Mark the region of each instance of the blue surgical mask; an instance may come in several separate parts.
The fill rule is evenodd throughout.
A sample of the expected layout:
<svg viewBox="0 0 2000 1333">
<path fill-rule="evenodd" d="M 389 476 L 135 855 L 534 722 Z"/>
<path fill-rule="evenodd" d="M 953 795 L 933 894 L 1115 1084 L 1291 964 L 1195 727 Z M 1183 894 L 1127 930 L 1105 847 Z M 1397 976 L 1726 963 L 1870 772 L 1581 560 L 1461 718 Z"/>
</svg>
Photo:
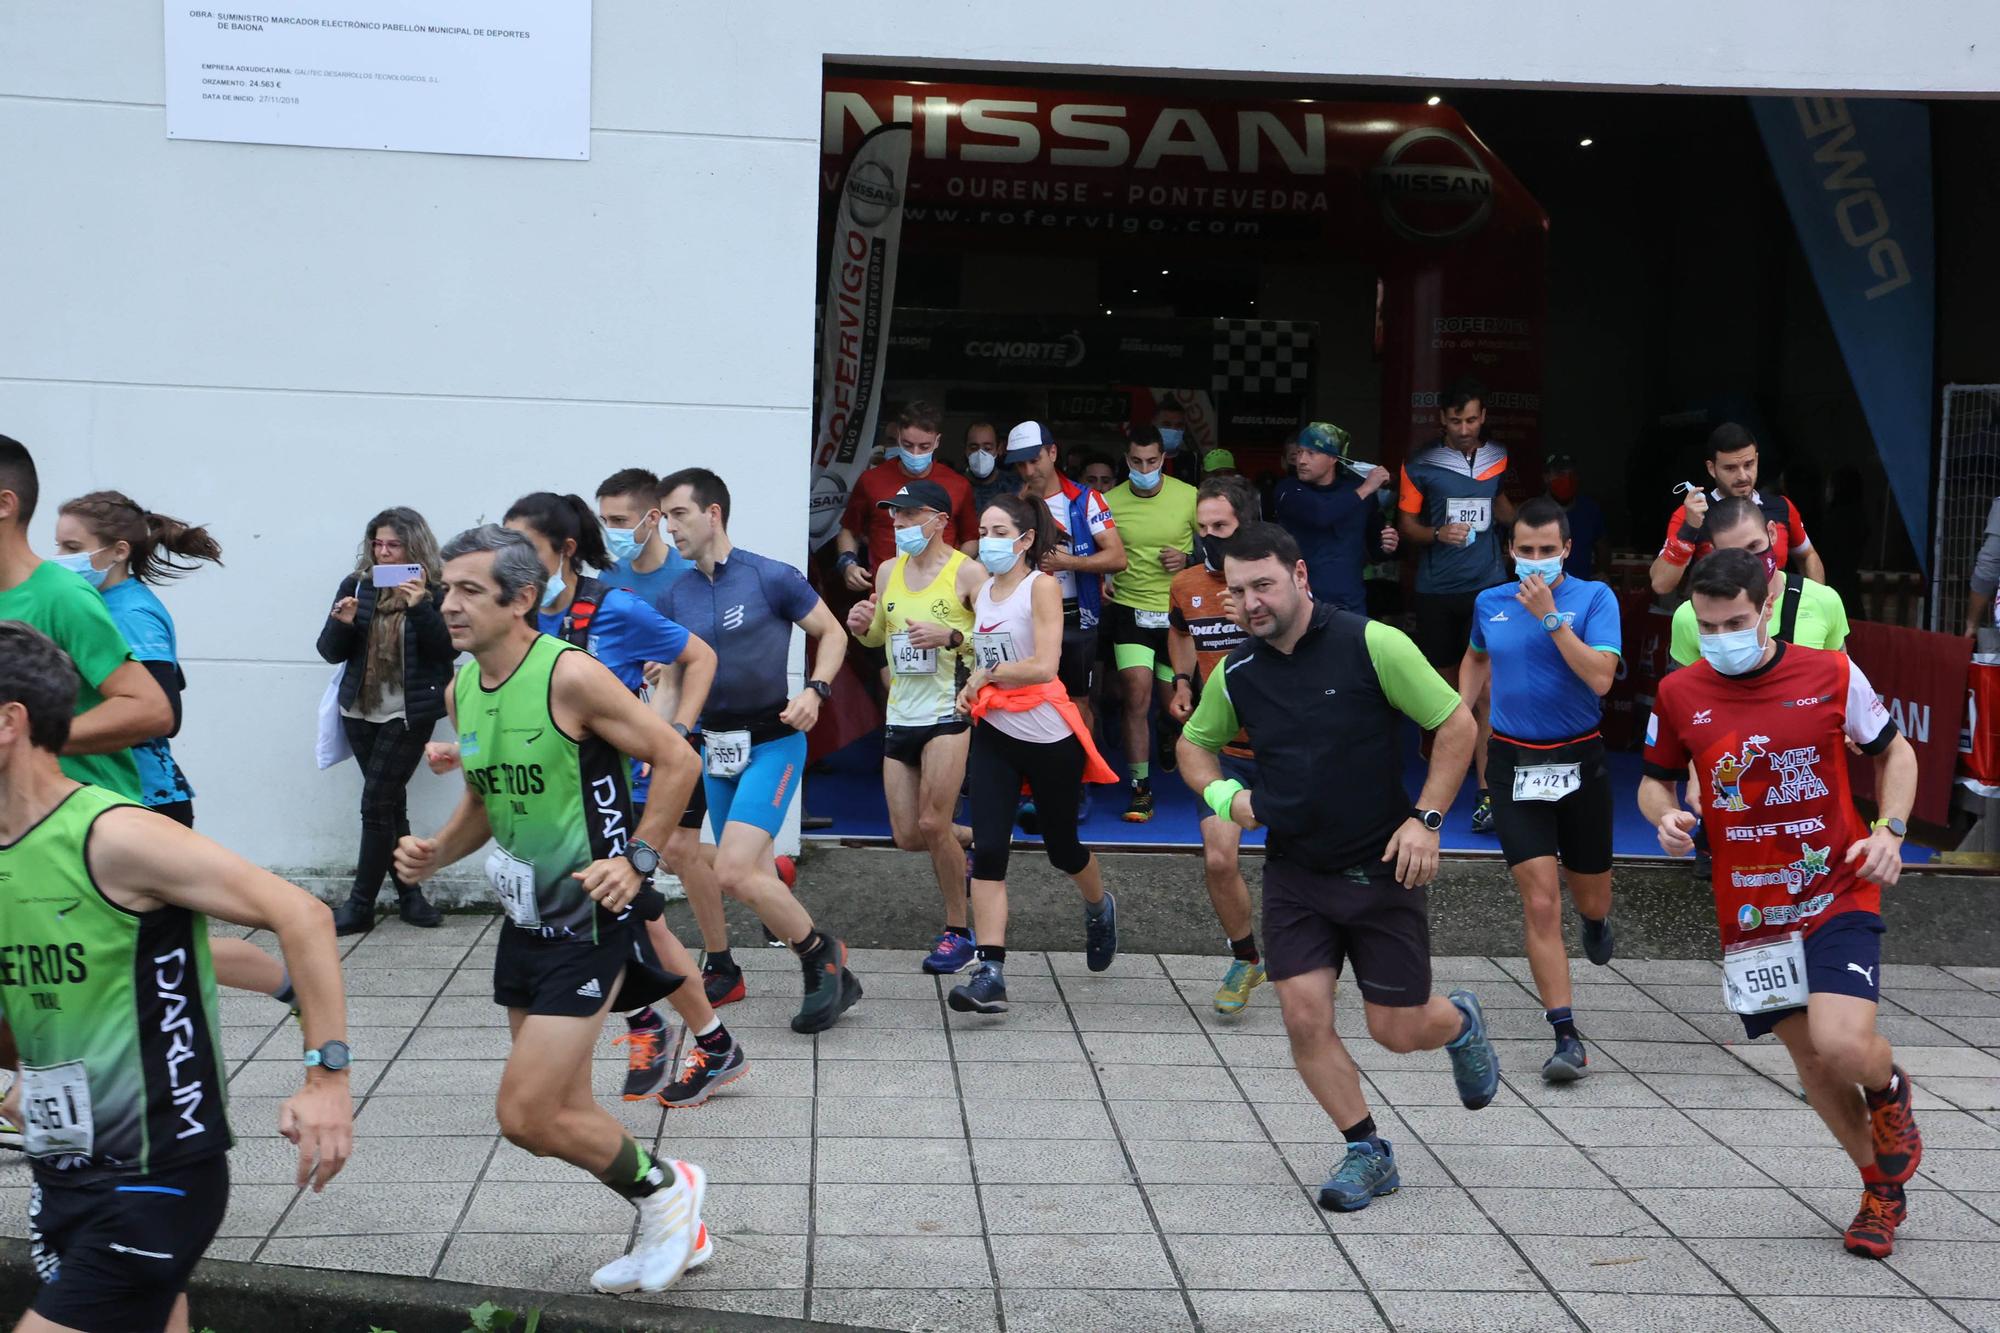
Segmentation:
<svg viewBox="0 0 2000 1333">
<path fill-rule="evenodd" d="M 54 558 L 54 563 L 79 575 L 93 588 L 101 588 L 108 574 L 108 569 L 97 569 L 92 563 L 92 557 L 105 549 L 99 547 L 96 551 L 59 555 Z"/>
<path fill-rule="evenodd" d="M 1176 452 L 1182 445 L 1184 441 L 1184 428 L 1169 428 L 1161 427 L 1160 432 L 1163 451 L 1168 454 Z"/>
<path fill-rule="evenodd" d="M 994 472 L 996 464 L 995 456 L 982 450 L 968 451 L 966 463 L 968 473 L 975 478 L 984 479 L 988 477 Z"/>
<path fill-rule="evenodd" d="M 899 461 L 903 456 L 902 448 L 898 445 L 890 445 L 885 450 L 885 461 Z"/>
<path fill-rule="evenodd" d="M 1563 572 L 1563 561 L 1559 556 L 1541 560 L 1515 559 L 1514 568 L 1518 579 L 1524 581 L 1532 575 L 1539 575 L 1545 583 L 1553 583 Z"/>
<path fill-rule="evenodd" d="M 919 454 L 905 450 L 900 453 L 900 460 L 905 470 L 914 475 L 923 475 L 929 471 L 935 455 L 930 452 Z"/>
<path fill-rule="evenodd" d="M 564 582 L 561 571 L 550 575 L 545 582 L 541 606 L 545 608 L 552 606 L 562 595 L 564 590 Z"/>
<path fill-rule="evenodd" d="M 1755 668 L 1763 657 L 1764 645 L 1759 636 L 1759 626 L 1754 625 L 1746 629 L 1715 634 L 1703 634 L 1699 636 L 1701 654 L 1717 672 L 1727 676 L 1739 676 Z"/>
<path fill-rule="evenodd" d="M 982 565 L 992 574 L 996 576 L 1004 574 L 1013 568 L 1020 558 L 1020 554 L 1014 547 L 1014 539 L 1002 537 L 982 537 L 979 542 L 978 557 Z"/>
<path fill-rule="evenodd" d="M 624 562 L 632 560 L 643 549 L 644 543 L 636 536 L 638 529 L 619 529 L 607 527 L 604 531 L 607 551 L 615 562 Z"/>
<path fill-rule="evenodd" d="M 1163 468 L 1148 472 L 1135 469 L 1129 469 L 1130 482 L 1135 490 L 1144 491 L 1151 491 L 1159 485 L 1163 474 Z"/>
<path fill-rule="evenodd" d="M 896 544 L 900 554 L 913 557 L 923 552 L 929 544 L 930 540 L 922 523 L 896 528 L 894 534 Z"/>
</svg>

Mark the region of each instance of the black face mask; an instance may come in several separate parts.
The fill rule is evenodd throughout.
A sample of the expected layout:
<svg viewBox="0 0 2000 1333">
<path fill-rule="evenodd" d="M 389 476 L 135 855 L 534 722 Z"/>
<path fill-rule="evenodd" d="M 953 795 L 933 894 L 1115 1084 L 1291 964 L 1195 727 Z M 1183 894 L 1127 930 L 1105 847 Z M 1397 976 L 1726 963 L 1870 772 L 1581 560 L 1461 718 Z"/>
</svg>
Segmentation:
<svg viewBox="0 0 2000 1333">
<path fill-rule="evenodd" d="M 1198 535 L 1196 539 L 1196 552 L 1210 573 L 1222 573 L 1223 561 L 1235 539 L 1234 535 L 1227 537 L 1212 535 L 1204 536 Z"/>
</svg>

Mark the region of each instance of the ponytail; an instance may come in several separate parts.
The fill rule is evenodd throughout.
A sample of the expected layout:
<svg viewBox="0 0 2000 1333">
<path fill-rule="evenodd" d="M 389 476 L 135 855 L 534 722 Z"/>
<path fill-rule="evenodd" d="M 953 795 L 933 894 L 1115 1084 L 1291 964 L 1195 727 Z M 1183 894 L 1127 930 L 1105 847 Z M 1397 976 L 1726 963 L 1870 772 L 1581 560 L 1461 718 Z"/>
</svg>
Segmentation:
<svg viewBox="0 0 2000 1333">
<path fill-rule="evenodd" d="M 575 543 L 574 559 L 579 567 L 599 571 L 608 570 L 613 563 L 605 546 L 602 528 L 595 511 L 580 497 L 574 494 L 561 495 L 545 491 L 532 493 L 518 499 L 504 515 L 503 523 L 523 519 L 559 550 L 567 540 Z"/>
<path fill-rule="evenodd" d="M 144 583 L 160 583 L 189 574 L 200 561 L 222 564 L 220 546 L 204 526 L 193 526 L 174 518 L 150 512 L 120 492 L 106 490 L 89 493 L 62 504 L 59 513 L 77 518 L 104 545 L 124 541 L 131 551 L 127 562 L 129 576 Z"/>
</svg>

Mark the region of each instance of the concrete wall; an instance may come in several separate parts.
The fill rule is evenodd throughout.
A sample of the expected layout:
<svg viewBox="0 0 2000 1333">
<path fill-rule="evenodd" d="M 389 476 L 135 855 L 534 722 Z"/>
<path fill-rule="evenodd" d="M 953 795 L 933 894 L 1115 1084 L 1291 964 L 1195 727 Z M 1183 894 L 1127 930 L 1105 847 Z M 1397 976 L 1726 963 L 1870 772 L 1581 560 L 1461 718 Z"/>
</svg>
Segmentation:
<svg viewBox="0 0 2000 1333">
<path fill-rule="evenodd" d="M 313 708 L 326 676 L 310 642 L 368 515 L 386 503 L 414 504 L 443 532 L 499 512 L 516 493 L 549 485 L 586 491 L 615 466 L 709 464 L 739 484 L 737 536 L 776 555 L 803 556 L 816 211 L 818 80 L 826 58 L 955 62 L 990 71 L 1053 65 L 1081 74 L 1135 71 L 1414 82 L 1978 92 L 2000 87 L 2000 10 L 1973 0 L 1888 12 L 1863 1 L 1596 7 L 1537 0 L 1501 7 L 1433 0 L 1362 8 L 1285 0 L 1242 12 L 1187 4 L 1166 23 L 1155 5 L 1058 3 L 697 6 L 605 0 L 595 6 L 592 160 L 581 164 L 166 141 L 160 5 L 153 0 L 11 0 L 0 8 L 0 310 L 0 427 L 36 450 L 49 503 L 32 536 L 46 549 L 56 500 L 111 484 L 166 512 L 215 525 L 229 562 L 170 591 L 192 684 L 181 751 L 206 829 L 269 865 L 336 869 L 352 855 L 354 770 L 315 773 L 310 762 Z M 417 823 L 440 817 L 453 788 L 419 775 Z"/>
</svg>

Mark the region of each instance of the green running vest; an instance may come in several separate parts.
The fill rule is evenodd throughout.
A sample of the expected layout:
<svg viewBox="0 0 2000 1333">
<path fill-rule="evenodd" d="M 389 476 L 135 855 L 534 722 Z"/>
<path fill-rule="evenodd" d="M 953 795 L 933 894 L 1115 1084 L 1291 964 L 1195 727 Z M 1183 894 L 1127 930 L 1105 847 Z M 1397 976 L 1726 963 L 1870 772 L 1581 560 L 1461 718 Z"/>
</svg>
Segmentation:
<svg viewBox="0 0 2000 1333">
<path fill-rule="evenodd" d="M 82 785 L 16 842 L 0 847 L 0 1000 L 22 1059 L 24 1145 L 42 1169 L 68 1173 L 148 1174 L 226 1151 L 231 1147 L 216 1000 L 205 916 L 179 907 L 131 912 L 104 898 L 89 873 L 84 855 L 93 825 L 106 810 L 135 803 L 103 788 Z"/>
<path fill-rule="evenodd" d="M 579 650 L 553 636 L 540 635 L 514 672 L 495 689 L 483 687 L 476 659 L 460 666 L 455 683 L 455 710 L 461 761 L 467 782 L 483 801 L 497 848 L 485 863 L 489 882 L 512 924 L 548 938 L 596 940 L 617 918 L 590 899 L 574 875 L 595 860 L 622 855 L 634 825 L 626 761 L 611 745 L 595 737 L 575 741 L 555 725 L 550 706 L 554 665 L 563 653 Z"/>
</svg>

